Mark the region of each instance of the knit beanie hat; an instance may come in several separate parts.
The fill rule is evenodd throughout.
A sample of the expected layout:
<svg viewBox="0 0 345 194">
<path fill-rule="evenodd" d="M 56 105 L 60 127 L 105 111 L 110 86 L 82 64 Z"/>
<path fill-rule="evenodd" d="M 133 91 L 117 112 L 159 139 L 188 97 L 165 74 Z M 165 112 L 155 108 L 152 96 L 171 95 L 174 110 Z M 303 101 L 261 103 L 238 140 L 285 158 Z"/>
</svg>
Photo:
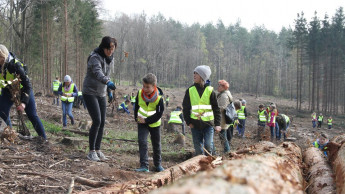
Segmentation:
<svg viewBox="0 0 345 194">
<path fill-rule="evenodd" d="M 199 66 L 197 66 L 194 71 L 195 72 L 199 74 L 205 83 L 208 79 L 209 79 L 211 74 L 211 70 L 209 66 L 203 65 Z"/>
<path fill-rule="evenodd" d="M 67 74 L 64 78 L 64 82 L 71 82 L 71 77 L 68 75 Z"/>
<path fill-rule="evenodd" d="M 8 49 L 4 46 L 5 45 L 0 44 L 0 57 L 4 57 L 5 59 L 6 62 L 9 54 L 9 53 Z"/>
</svg>

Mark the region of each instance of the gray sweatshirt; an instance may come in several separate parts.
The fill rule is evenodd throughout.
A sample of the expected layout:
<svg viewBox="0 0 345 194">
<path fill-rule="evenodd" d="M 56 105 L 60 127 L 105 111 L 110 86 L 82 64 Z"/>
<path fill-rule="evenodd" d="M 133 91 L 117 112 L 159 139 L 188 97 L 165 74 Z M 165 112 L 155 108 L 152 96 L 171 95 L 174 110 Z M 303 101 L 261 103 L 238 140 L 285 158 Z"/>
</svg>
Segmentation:
<svg viewBox="0 0 345 194">
<path fill-rule="evenodd" d="M 93 51 L 90 56 L 87 65 L 87 73 L 84 80 L 83 84 L 83 88 L 82 90 L 83 94 L 99 96 L 100 97 L 105 97 L 107 88 L 106 83 L 110 80 L 109 75 L 111 65 L 113 65 L 114 61 L 113 59 L 109 64 L 106 63 L 105 58 L 102 57 L 97 53 Z"/>
</svg>

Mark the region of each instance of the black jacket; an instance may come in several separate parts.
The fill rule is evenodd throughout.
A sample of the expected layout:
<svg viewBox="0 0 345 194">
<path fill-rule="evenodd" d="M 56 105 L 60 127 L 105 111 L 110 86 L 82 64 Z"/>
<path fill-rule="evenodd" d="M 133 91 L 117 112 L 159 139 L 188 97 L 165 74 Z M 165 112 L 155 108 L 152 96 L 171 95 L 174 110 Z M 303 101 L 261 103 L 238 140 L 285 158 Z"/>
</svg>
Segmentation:
<svg viewBox="0 0 345 194">
<path fill-rule="evenodd" d="M 193 119 L 190 117 L 191 113 L 191 104 L 189 92 L 189 87 L 186 91 L 183 101 L 182 105 L 183 107 L 183 114 L 185 121 L 187 125 L 192 124 L 197 129 L 203 129 L 207 127 L 212 126 L 213 124 L 212 122 L 206 122 L 201 120 L 197 120 Z M 216 94 L 213 90 L 210 97 L 210 101 L 212 108 L 214 116 L 214 124 L 215 126 L 220 126 L 221 122 L 221 115 L 216 96 Z M 205 89 L 208 85 L 205 85 L 205 87 L 201 87 L 199 84 L 195 84 L 190 87 L 195 86 L 198 92 L 200 97 L 201 97 Z"/>
<path fill-rule="evenodd" d="M 21 85 L 23 86 L 21 89 L 21 102 L 27 105 L 29 101 L 29 96 L 32 89 L 32 87 L 29 78 L 26 74 L 21 62 L 17 61 L 16 63 L 15 60 L 15 55 L 11 53 L 9 55 L 10 60 L 4 64 L 4 74 L 3 74 L 6 80 L 6 75 L 8 70 L 9 73 L 16 75 L 14 76 L 18 75 L 21 81 Z M 3 93 L 11 94 L 8 88 L 6 87 L 7 88 L 3 88 Z"/>
</svg>

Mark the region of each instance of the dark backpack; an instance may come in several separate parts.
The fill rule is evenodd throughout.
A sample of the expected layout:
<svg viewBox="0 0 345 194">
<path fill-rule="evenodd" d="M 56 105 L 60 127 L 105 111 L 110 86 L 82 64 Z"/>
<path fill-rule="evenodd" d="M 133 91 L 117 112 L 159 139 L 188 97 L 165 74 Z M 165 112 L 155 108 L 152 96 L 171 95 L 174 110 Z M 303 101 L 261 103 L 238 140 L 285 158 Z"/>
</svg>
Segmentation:
<svg viewBox="0 0 345 194">
<path fill-rule="evenodd" d="M 225 114 L 224 112 L 225 118 L 226 125 L 227 124 L 232 124 L 237 118 L 237 113 L 234 106 L 232 102 L 225 108 Z"/>
</svg>

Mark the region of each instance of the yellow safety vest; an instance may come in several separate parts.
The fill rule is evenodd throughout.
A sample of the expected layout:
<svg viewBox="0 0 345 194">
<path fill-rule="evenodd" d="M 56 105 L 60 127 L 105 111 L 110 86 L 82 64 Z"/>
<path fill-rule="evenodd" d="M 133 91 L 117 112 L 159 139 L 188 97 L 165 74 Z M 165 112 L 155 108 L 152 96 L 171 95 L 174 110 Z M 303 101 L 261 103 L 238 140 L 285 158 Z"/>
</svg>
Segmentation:
<svg viewBox="0 0 345 194">
<path fill-rule="evenodd" d="M 70 91 L 65 91 L 64 87 L 62 85 L 62 92 L 68 94 L 73 93 L 74 88 L 75 84 L 73 83 L 72 82 L 69 90 Z M 74 97 L 69 97 L 61 96 L 61 101 L 66 102 L 64 101 L 70 102 L 74 102 Z"/>
<path fill-rule="evenodd" d="M 153 102 L 149 102 L 147 106 L 146 102 L 141 98 L 142 90 L 139 90 L 138 99 L 139 110 L 138 111 L 138 116 L 139 116 L 145 119 L 150 116 L 154 115 L 156 112 L 156 108 L 159 103 L 161 96 L 157 96 L 159 97 Z M 149 127 L 157 127 L 161 125 L 161 120 L 160 118 L 157 122 L 150 124 L 149 123 Z"/>
<path fill-rule="evenodd" d="M 322 121 L 323 120 L 323 116 L 319 116 L 318 119 L 318 121 Z"/>
<path fill-rule="evenodd" d="M 124 102 L 120 104 L 118 108 L 121 109 L 122 109 L 124 108 L 120 105 L 124 104 L 124 107 L 127 108 L 128 108 L 128 104 L 127 106 L 125 102 Z"/>
<path fill-rule="evenodd" d="M 271 116 L 271 111 L 269 111 L 269 121 L 267 122 L 270 122 Z M 271 123 L 275 123 L 276 121 L 276 114 L 273 119 L 273 122 Z"/>
<path fill-rule="evenodd" d="M 56 80 L 54 81 L 53 82 L 53 91 L 56 91 L 54 92 L 58 91 L 59 87 L 61 82 L 57 80 Z"/>
<path fill-rule="evenodd" d="M 290 121 L 288 116 L 284 115 L 286 114 L 281 114 L 285 120 L 287 124 L 289 121 Z"/>
<path fill-rule="evenodd" d="M 206 87 L 201 97 L 201 99 L 198 92 L 195 86 L 193 86 L 189 88 L 189 94 L 191 103 L 191 107 L 192 109 L 190 117 L 193 119 L 205 121 L 210 121 L 214 120 L 214 117 L 212 107 L 210 103 L 210 97 L 213 90 L 213 87 L 209 86 Z"/>
<path fill-rule="evenodd" d="M 332 125 L 332 123 L 333 119 L 328 119 L 328 125 Z"/>
<path fill-rule="evenodd" d="M 241 106 L 241 109 L 237 110 L 238 118 L 239 119 L 246 119 L 244 111 L 245 106 Z"/>
<path fill-rule="evenodd" d="M 134 103 L 136 102 L 136 97 L 134 96 L 129 97 L 131 98 L 131 102 Z"/>
<path fill-rule="evenodd" d="M 261 113 L 259 109 L 258 113 L 259 117 L 259 121 L 262 122 L 266 122 L 267 121 L 265 113 L 265 110 L 262 110 Z"/>
<path fill-rule="evenodd" d="M 174 111 L 170 113 L 170 118 L 168 122 L 169 123 L 173 123 L 182 124 L 182 121 L 180 117 L 180 113 L 181 114 L 183 113 L 180 111 Z"/>
</svg>

